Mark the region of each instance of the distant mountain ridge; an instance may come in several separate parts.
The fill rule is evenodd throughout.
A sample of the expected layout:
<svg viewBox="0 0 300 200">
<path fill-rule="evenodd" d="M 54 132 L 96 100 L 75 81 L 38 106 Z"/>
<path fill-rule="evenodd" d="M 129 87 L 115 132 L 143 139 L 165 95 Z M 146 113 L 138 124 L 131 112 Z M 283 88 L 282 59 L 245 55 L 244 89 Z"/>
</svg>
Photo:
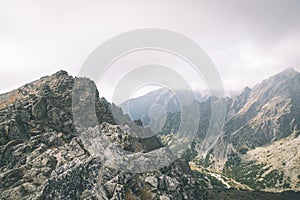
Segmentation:
<svg viewBox="0 0 300 200">
<path fill-rule="evenodd" d="M 162 88 L 150 92 L 142 96 L 128 100 L 119 105 L 122 110 L 124 114 L 128 114 L 131 118 L 131 119 L 136 120 L 141 119 L 143 123 L 147 125 L 150 120 L 149 116 L 149 112 L 152 106 L 158 105 L 164 108 L 166 113 L 170 112 L 172 113 L 180 111 L 181 107 L 179 106 L 184 106 L 190 104 L 192 100 L 196 99 L 200 102 L 206 101 L 208 97 L 207 95 L 203 95 L 199 92 L 179 90 L 175 91 L 175 93 L 170 90 L 166 88 Z"/>
</svg>

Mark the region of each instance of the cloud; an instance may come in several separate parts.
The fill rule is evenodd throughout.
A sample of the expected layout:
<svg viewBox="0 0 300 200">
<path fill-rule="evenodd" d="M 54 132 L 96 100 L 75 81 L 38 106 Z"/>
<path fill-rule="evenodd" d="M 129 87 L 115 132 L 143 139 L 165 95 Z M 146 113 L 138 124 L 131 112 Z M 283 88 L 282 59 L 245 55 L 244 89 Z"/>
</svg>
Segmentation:
<svg viewBox="0 0 300 200">
<path fill-rule="evenodd" d="M 214 0 L 208 1 L 200 0 L 182 1 L 184 0 L 148 1 L 144 0 L 134 1 L 88 1 L 52 1 L 40 0 L 22 1 L 14 0 L 10 1 L 1 1 L 0 7 L 0 93 L 10 90 L 29 81 L 54 72 L 60 69 L 64 69 L 76 76 L 82 64 L 90 53 L 101 43 L 115 35 L 129 30 L 147 27 L 163 28 L 173 30 L 186 35 L 201 45 L 211 57 L 215 63 L 224 82 L 225 88 L 229 90 L 239 90 L 247 85 L 252 86 L 263 79 L 280 71 L 289 66 L 300 70 L 299 58 L 300 58 L 299 44 L 300 26 L 300 2 L 296 0 L 258 0 L 254 1 L 246 0 L 242 1 L 238 0 Z"/>
<path fill-rule="evenodd" d="M 296 32 L 289 32 L 281 38 L 270 43 L 252 39 L 253 40 L 243 40 L 221 51 L 212 56 L 222 76 L 225 77 L 224 82 L 225 87 L 229 90 L 241 89 L 246 86 L 252 87 L 262 80 L 267 78 L 272 75 L 281 71 L 288 67 L 293 67 L 298 70 L 300 70 L 300 57 L 298 44 L 300 44 L 300 31 L 298 35 Z"/>
</svg>

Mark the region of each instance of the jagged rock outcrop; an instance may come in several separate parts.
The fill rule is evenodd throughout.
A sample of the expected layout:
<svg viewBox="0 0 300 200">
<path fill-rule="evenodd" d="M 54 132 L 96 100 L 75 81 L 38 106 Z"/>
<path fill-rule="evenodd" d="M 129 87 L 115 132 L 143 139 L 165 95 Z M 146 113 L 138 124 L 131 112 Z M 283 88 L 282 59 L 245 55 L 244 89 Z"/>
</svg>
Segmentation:
<svg viewBox="0 0 300 200">
<path fill-rule="evenodd" d="M 100 98 L 95 84 L 87 78 L 73 78 L 63 71 L 50 75 L 23 86 L 18 89 L 0 96 L 0 199 L 139 199 L 206 199 L 205 184 L 199 181 L 204 178 L 191 172 L 185 160 L 180 160 L 162 169 L 153 172 L 138 174 L 123 172 L 112 167 L 105 165 L 103 158 L 90 151 L 94 144 L 88 145 L 87 140 L 82 141 L 79 130 L 91 135 L 92 130 L 99 130 L 112 146 L 123 151 L 146 153 L 163 146 L 156 137 L 140 138 L 130 134 L 131 129 L 126 130 L 126 124 L 117 126 L 112 113 L 111 106 L 104 98 Z M 92 119 L 91 113 L 82 111 L 78 105 L 94 102 L 98 126 L 89 128 Z M 95 95 L 93 99 L 90 92 L 72 98 L 75 80 L 87 87 Z M 73 112 L 80 112 L 87 123 L 78 128 L 74 121 Z"/>
</svg>

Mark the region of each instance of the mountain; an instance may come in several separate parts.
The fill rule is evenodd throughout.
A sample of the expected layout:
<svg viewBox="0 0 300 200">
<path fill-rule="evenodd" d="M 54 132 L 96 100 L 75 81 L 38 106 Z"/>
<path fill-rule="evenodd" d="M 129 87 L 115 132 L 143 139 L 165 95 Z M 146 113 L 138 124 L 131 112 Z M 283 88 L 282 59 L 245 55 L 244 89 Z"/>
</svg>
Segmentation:
<svg viewBox="0 0 300 200">
<path fill-rule="evenodd" d="M 206 102 L 199 103 L 203 120 L 200 124 L 199 131 L 199 136 L 192 145 L 192 150 L 185 153 L 186 159 L 178 159 L 163 168 L 139 173 L 118 169 L 114 164 L 126 164 L 123 169 L 130 169 L 135 166 L 130 157 L 120 156 L 120 152 L 134 153 L 145 170 L 153 165 L 147 153 L 161 149 L 164 145 L 158 137 L 140 138 L 136 136 L 135 131 L 145 131 L 142 127 L 133 130 L 128 115 L 123 115 L 122 110 L 99 96 L 95 83 L 87 78 L 74 77 L 70 76 L 64 71 L 60 71 L 50 76 L 46 76 L 10 92 L 0 95 L 0 199 L 127 199 L 158 199 L 162 200 L 179 199 L 230 199 L 234 198 L 251 199 L 297 199 L 300 194 L 292 191 L 277 193 L 251 190 L 250 186 L 235 180 L 241 180 L 233 173 L 225 170 L 223 175 L 209 170 L 212 165 L 202 168 L 196 163 L 201 161 L 197 156 L 197 147 L 205 133 L 200 127 L 204 129 L 208 126 L 210 107 L 211 103 L 218 102 L 217 98 L 209 98 Z M 282 148 L 297 153 L 298 140 L 293 140 L 291 134 L 269 144 L 272 146 L 263 146 L 251 149 L 245 154 L 258 162 L 276 162 L 276 155 L 284 156 Z M 241 96 L 234 99 L 226 98 L 227 105 L 232 108 L 228 115 L 227 123 L 235 119 L 236 115 L 243 109 L 252 95 L 248 88 Z M 226 163 L 226 167 L 231 163 L 231 169 L 238 166 L 233 165 L 235 161 L 244 162 L 238 157 L 231 154 Z M 171 137 L 167 131 L 176 131 L 177 120 L 172 122 L 161 137 Z M 154 164 L 168 162 L 169 155 L 165 154 L 165 159 L 153 160 Z M 268 160 L 258 159 L 256 152 L 258 150 L 267 156 Z M 176 119 L 180 112 L 175 113 L 169 113 L 167 121 Z M 112 112 L 118 113 L 118 119 L 122 119 L 122 124 L 118 125 Z M 211 149 L 207 162 L 210 165 L 210 158 L 214 158 L 215 149 Z M 297 160 L 291 164 L 286 163 L 286 166 L 298 167 Z M 81 105 L 87 105 L 95 110 L 83 109 Z M 115 163 L 107 163 L 106 156 L 110 157 Z M 288 141 L 280 147 L 282 140 Z M 103 141 L 109 141 L 110 145 L 108 145 Z M 77 120 L 83 120 L 80 125 Z M 290 172 L 294 174 L 292 167 Z M 195 163 L 186 162 L 191 160 Z"/>
<path fill-rule="evenodd" d="M 226 164 L 224 170 L 228 174 L 240 179 L 244 179 L 255 188 L 261 188 L 267 190 L 274 190 L 279 191 L 291 189 L 296 190 L 300 190 L 300 180 L 299 171 L 300 167 L 299 142 L 300 109 L 299 105 L 300 95 L 300 74 L 292 68 L 286 70 L 268 79 L 253 88 L 243 106 L 236 113 L 225 125 L 225 133 L 223 138 L 220 138 L 219 143 L 225 144 L 223 148 L 226 146 L 232 146 L 233 150 L 229 155 L 229 160 Z M 252 171 L 253 174 L 247 175 L 241 178 L 245 174 L 241 171 Z M 211 152 L 214 154 L 221 150 L 216 148 Z M 240 157 L 235 154 L 242 154 Z M 238 161 L 238 164 L 231 164 Z"/>
<path fill-rule="evenodd" d="M 211 104 L 217 104 L 221 100 L 217 98 L 210 98 L 205 102 L 199 103 L 199 108 L 201 115 L 197 136 L 194 142 L 185 156 L 199 166 L 205 167 L 225 176 L 236 180 L 249 186 L 254 189 L 263 189 L 267 191 L 271 191 L 300 190 L 300 156 L 299 151 L 300 95 L 300 74 L 291 67 L 265 80 L 251 89 L 247 87 L 238 95 L 232 98 L 228 97 L 224 99 L 226 106 L 226 118 L 223 130 L 212 147 L 207 152 L 203 152 L 204 140 L 205 135 L 208 130 L 211 116 Z M 167 142 L 172 135 L 177 129 L 180 123 L 180 112 L 176 113 L 169 113 L 165 125 L 162 130 L 162 141 Z"/>
<path fill-rule="evenodd" d="M 208 96 L 202 96 L 199 92 L 195 92 L 182 90 L 172 91 L 166 88 L 162 88 L 150 92 L 142 96 L 128 100 L 119 105 L 119 106 L 125 114 L 129 114 L 132 120 L 136 120 L 141 119 L 144 125 L 148 125 L 150 121 L 149 115 L 151 114 L 155 115 L 157 111 L 154 109 L 151 111 L 155 113 L 150 113 L 153 106 L 157 105 L 162 106 L 166 113 L 171 111 L 171 113 L 180 111 L 180 106 L 190 105 L 193 99 L 197 99 L 201 102 L 206 100 Z"/>
<path fill-rule="evenodd" d="M 95 152 L 96 144 L 103 139 L 109 140 L 114 148 L 130 152 L 136 152 L 139 156 L 154 149 L 159 149 L 162 145 L 156 137 L 144 138 L 139 138 L 131 134 L 126 124 L 122 125 L 117 125 L 112 114 L 113 105 L 109 104 L 104 98 L 99 98 L 98 92 L 94 82 L 86 78 L 73 78 L 64 71 L 60 71 L 52 75 L 44 77 L 10 92 L 0 95 L 0 199 L 120 199 L 207 199 L 207 192 L 203 189 L 208 188 L 207 182 L 202 174 L 196 174 L 190 170 L 188 163 L 184 160 L 180 159 L 172 164 L 161 169 L 147 173 L 137 173 L 123 172 L 105 164 L 100 152 Z M 80 109 L 79 104 L 90 104 L 93 96 L 98 126 L 93 126 L 92 114 Z M 74 112 L 79 112 L 79 118 L 83 118 L 86 123 L 78 128 L 74 121 Z M 211 186 L 219 185 L 216 180 Z M 90 136 L 86 141 L 83 136 Z M 79 86 L 75 88 L 75 83 L 79 83 Z M 72 90 L 76 95 L 72 97 Z M 84 92 L 80 94 L 81 88 Z"/>
<path fill-rule="evenodd" d="M 252 147 L 260 146 L 279 139 L 286 137 L 299 127 L 300 120 L 299 116 L 300 112 L 299 106 L 300 94 L 299 96 L 300 86 L 300 74 L 292 69 L 290 68 L 264 81 L 260 84 L 254 87 L 242 108 L 237 111 L 233 118 L 230 119 L 226 125 L 226 134 L 231 134 L 233 138 L 232 139 L 234 144 L 244 144 Z M 242 121 L 242 125 L 238 124 Z"/>
</svg>

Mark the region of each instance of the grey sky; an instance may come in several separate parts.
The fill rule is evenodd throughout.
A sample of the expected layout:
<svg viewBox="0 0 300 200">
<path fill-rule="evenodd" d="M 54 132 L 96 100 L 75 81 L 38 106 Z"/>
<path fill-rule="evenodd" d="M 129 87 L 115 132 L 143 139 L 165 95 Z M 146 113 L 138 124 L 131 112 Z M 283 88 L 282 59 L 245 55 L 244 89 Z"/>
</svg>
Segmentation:
<svg viewBox="0 0 300 200">
<path fill-rule="evenodd" d="M 9 1 L 0 0 L 0 93 L 8 91 L 25 83 L 64 68 L 72 75 L 76 75 L 88 55 L 99 45 L 106 40 L 117 34 L 134 29 L 148 27 L 170 29 L 188 36 L 202 46 L 214 62 L 221 76 L 226 90 L 239 90 L 246 86 L 252 86 L 264 79 L 288 67 L 293 67 L 300 72 L 300 0 L 294 0 L 218 0 L 202 1 L 170 0 L 166 1 L 160 0 L 112 1 L 73 1 L 69 0 L 55 1 L 38 0 L 18 1 L 13 0 Z"/>
</svg>

